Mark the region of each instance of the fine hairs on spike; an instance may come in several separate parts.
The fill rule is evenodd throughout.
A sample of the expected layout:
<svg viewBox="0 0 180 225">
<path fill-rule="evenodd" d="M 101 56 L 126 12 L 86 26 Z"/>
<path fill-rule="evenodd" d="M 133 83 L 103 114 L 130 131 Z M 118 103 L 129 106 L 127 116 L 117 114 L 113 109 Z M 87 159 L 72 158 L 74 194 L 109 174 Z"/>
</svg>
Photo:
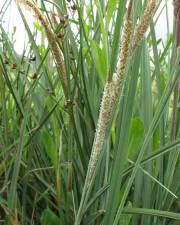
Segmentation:
<svg viewBox="0 0 180 225">
<path fill-rule="evenodd" d="M 120 56 L 117 64 L 117 68 L 116 77 L 113 77 L 114 97 L 113 102 L 118 98 L 124 76 L 127 62 L 129 54 L 129 45 L 131 37 L 132 24 L 131 20 L 132 2 L 131 0 L 129 4 L 126 20 L 124 22 L 123 33 L 121 40 Z"/>
<path fill-rule="evenodd" d="M 107 127 L 112 115 L 114 108 L 115 105 L 117 101 L 116 100 L 118 96 L 118 92 L 120 89 L 121 81 L 123 80 L 123 76 L 124 74 L 128 56 L 129 49 L 129 44 L 131 33 L 131 18 L 132 4 L 132 0 L 130 0 L 129 6 L 128 7 L 128 11 L 126 19 L 124 26 L 124 32 L 122 40 L 122 45 L 120 57 L 120 62 L 118 68 L 117 75 L 118 73 L 115 85 L 109 78 L 105 85 L 102 99 L 101 104 L 98 122 L 92 151 L 88 169 L 87 177 L 88 183 L 89 183 L 94 171 L 101 152 L 104 142 Z"/>
<path fill-rule="evenodd" d="M 87 175 L 88 177 L 88 182 L 89 184 L 89 179 L 91 179 L 91 177 L 94 171 L 102 149 L 105 137 L 106 129 L 109 121 L 111 117 L 112 108 L 111 105 L 111 97 L 112 83 L 108 81 L 105 86 L 104 89 L 100 110 L 98 122 L 96 132 L 95 139 L 93 144 L 93 148 L 89 164 L 88 171 L 89 171 Z"/>
<path fill-rule="evenodd" d="M 112 81 L 107 81 L 104 90 L 100 110 L 98 122 L 96 133 L 93 145 L 93 148 L 89 164 L 87 176 L 88 184 L 90 181 L 94 171 L 100 154 L 102 149 L 105 137 L 105 133 L 107 128 L 108 122 L 109 122 L 115 107 L 117 103 L 117 100 L 121 90 L 122 83 L 124 79 L 125 71 L 127 65 L 128 59 L 130 52 L 130 45 L 129 45 L 131 38 L 132 25 L 131 21 L 132 7 L 132 0 L 129 1 L 126 19 L 125 19 L 122 38 L 121 43 L 120 56 L 118 61 L 117 68 L 116 77 L 113 76 Z M 133 51 L 137 47 L 148 27 L 150 23 L 151 18 L 159 1 L 157 0 L 150 0 L 144 13 L 140 20 L 140 21 L 136 28 L 134 37 L 132 43 Z"/>
<path fill-rule="evenodd" d="M 151 18 L 154 12 L 159 1 L 155 0 L 149 0 L 147 7 L 144 13 L 141 17 L 139 23 L 136 28 L 135 31 L 135 32 L 132 43 L 132 48 L 135 49 L 140 41 L 141 41 L 146 31 L 147 30 L 150 23 Z"/>
<path fill-rule="evenodd" d="M 17 0 L 15 1 L 19 4 L 22 4 L 33 12 L 35 16 L 41 23 L 46 33 L 47 37 L 50 47 L 51 50 L 55 59 L 56 64 L 58 73 L 65 92 L 66 92 L 67 86 L 67 78 L 66 73 L 63 56 L 57 44 L 55 35 L 54 34 L 48 21 L 44 16 L 36 5 L 31 1 L 33 0 Z"/>
</svg>

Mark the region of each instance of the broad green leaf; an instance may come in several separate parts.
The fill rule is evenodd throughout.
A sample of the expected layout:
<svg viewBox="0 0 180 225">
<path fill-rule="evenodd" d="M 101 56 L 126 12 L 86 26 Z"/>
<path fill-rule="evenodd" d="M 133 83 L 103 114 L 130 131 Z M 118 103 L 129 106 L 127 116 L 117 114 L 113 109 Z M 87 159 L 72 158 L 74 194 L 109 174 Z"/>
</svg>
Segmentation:
<svg viewBox="0 0 180 225">
<path fill-rule="evenodd" d="M 160 131 L 159 127 L 157 128 L 156 129 L 153 136 L 153 149 L 157 149 L 158 148 L 160 143 L 159 142 L 160 135 Z"/>
<path fill-rule="evenodd" d="M 130 134 L 128 150 L 128 156 L 133 162 L 136 157 L 138 153 L 139 148 L 142 141 L 143 136 L 144 132 L 144 128 L 143 123 L 140 118 L 136 117 L 137 118 L 133 118 L 131 124 Z"/>
<path fill-rule="evenodd" d="M 60 218 L 58 218 L 56 214 L 52 211 L 50 209 L 46 209 L 46 211 L 45 209 L 41 217 L 41 225 L 60 225 L 62 224 Z"/>
<path fill-rule="evenodd" d="M 107 24 L 109 24 L 112 16 L 114 12 L 117 0 L 110 0 L 108 1 L 107 10 Z"/>
<path fill-rule="evenodd" d="M 49 157 L 51 160 L 51 162 L 55 169 L 57 166 L 57 155 L 56 146 L 55 142 L 53 138 L 49 133 L 48 131 L 44 130 L 42 134 L 42 138 L 46 152 Z"/>
<path fill-rule="evenodd" d="M 131 214 L 123 214 L 121 220 L 120 220 L 118 225 L 132 225 L 130 223 L 132 216 Z M 132 207 L 132 203 L 130 202 L 128 202 L 126 206 L 127 208 L 130 207 L 131 208 Z"/>
<path fill-rule="evenodd" d="M 108 67 L 107 69 L 108 61 L 108 42 L 107 37 L 106 22 L 104 18 L 103 19 L 103 14 L 100 2 L 99 0 L 94 0 L 94 2 L 97 8 L 99 18 L 100 26 L 102 34 L 102 41 L 103 49 L 102 47 L 103 57 L 104 55 L 103 59 L 105 68 L 104 67 L 105 72 L 104 76 L 106 77 L 108 72 Z"/>
<path fill-rule="evenodd" d="M 104 52 L 94 40 L 91 40 L 91 44 L 92 52 L 94 63 L 95 65 L 100 78 L 101 79 L 105 82 L 106 79 L 107 65 L 105 58 Z"/>
</svg>

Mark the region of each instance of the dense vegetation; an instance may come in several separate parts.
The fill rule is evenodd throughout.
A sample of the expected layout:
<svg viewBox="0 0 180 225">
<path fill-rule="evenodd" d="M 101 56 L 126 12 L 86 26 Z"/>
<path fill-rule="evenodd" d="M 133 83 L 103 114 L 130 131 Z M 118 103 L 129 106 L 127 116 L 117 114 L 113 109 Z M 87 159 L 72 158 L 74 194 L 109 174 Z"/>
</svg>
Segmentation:
<svg viewBox="0 0 180 225">
<path fill-rule="evenodd" d="M 93 0 L 86 1 L 80 0 L 42 0 L 35 3 L 30 0 L 17 0 L 16 3 L 28 36 L 28 41 L 22 44 L 23 52 L 22 56 L 17 54 L 14 47 L 14 34 L 6 32 L 2 22 L 7 9 L 11 5 L 11 0 L 6 0 L 1 10 L 0 37 L 0 224 L 25 225 L 100 225 L 180 225 L 180 160 L 179 156 L 180 136 L 179 120 L 180 116 L 180 100 L 178 82 L 179 75 L 178 38 L 176 34 L 179 15 L 175 9 L 174 22 L 174 33 L 169 33 L 169 22 L 174 18 L 167 18 L 162 25 L 168 29 L 168 38 L 164 40 L 156 38 L 155 27 L 162 11 L 158 9 L 160 4 L 162 9 L 167 10 L 166 1 L 149 0 Z M 30 10 L 35 17 L 34 22 L 26 20 L 26 10 Z M 35 27 L 30 30 L 30 23 Z"/>
</svg>

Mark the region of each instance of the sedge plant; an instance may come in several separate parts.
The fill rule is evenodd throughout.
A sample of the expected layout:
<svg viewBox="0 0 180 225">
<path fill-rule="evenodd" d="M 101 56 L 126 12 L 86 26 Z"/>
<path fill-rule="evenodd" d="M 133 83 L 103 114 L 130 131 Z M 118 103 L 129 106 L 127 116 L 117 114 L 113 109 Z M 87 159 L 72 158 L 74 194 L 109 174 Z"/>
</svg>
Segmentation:
<svg viewBox="0 0 180 225">
<path fill-rule="evenodd" d="M 103 1 L 97 0 L 82 1 L 78 0 L 5 0 L 0 11 L 0 223 L 10 225 L 31 225 L 36 224 L 45 225 L 49 224 L 58 225 L 111 225 L 178 225 L 180 220 L 180 166 L 179 149 L 180 143 L 179 76 L 180 72 L 179 61 L 179 1 L 173 1 L 174 13 L 174 18 L 170 18 L 168 12 L 169 1 L 151 0 L 125 0 L 119 1 L 107 0 Z M 4 21 L 8 22 L 9 9 L 12 5 L 22 20 L 27 37 L 22 44 L 22 54 L 17 53 L 15 42 L 17 38 L 18 23 L 12 32 L 5 28 Z M 167 36 L 163 38 L 157 37 L 157 24 L 162 17 L 162 13 L 167 13 L 162 26 L 167 29 Z M 33 15 L 33 21 L 27 21 L 27 11 Z M 170 24 L 174 24 L 174 29 L 170 30 Z"/>
</svg>

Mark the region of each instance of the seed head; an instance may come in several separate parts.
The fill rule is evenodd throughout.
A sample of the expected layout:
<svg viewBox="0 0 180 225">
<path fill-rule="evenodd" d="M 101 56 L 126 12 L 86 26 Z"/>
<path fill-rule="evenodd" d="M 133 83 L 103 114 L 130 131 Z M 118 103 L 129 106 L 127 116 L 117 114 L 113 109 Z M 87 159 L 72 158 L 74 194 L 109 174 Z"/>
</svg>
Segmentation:
<svg viewBox="0 0 180 225">
<path fill-rule="evenodd" d="M 105 86 L 101 103 L 99 117 L 96 132 L 95 139 L 93 144 L 93 148 L 90 160 L 89 167 L 88 180 L 90 180 L 94 171 L 102 149 L 105 137 L 106 129 L 111 117 L 112 110 L 111 105 L 111 96 L 112 84 L 111 82 L 107 82 Z"/>
<path fill-rule="evenodd" d="M 157 0 L 150 0 L 148 3 L 147 7 L 144 13 L 141 17 L 138 25 L 136 28 L 132 44 L 132 48 L 135 49 L 140 41 L 141 41 L 150 23 L 151 19 L 152 16 L 155 10 L 156 6 L 158 2 Z"/>
<path fill-rule="evenodd" d="M 180 0 L 175 0 L 173 1 L 174 9 L 174 18 L 176 26 L 176 46 L 179 47 L 180 43 Z"/>
<path fill-rule="evenodd" d="M 44 16 L 37 6 L 30 0 L 16 0 L 17 3 L 22 4 L 29 8 L 31 10 L 32 10 L 35 16 L 41 23 L 45 30 L 50 47 L 55 59 L 57 67 L 57 70 L 62 84 L 65 90 L 66 90 L 67 84 L 67 78 L 66 73 L 63 56 L 57 44 L 56 39 L 56 35 L 54 34 L 52 29 L 48 21 Z"/>
<path fill-rule="evenodd" d="M 173 0 L 174 12 L 174 16 L 176 20 L 178 13 L 179 11 L 180 13 L 179 9 L 180 11 L 180 0 Z"/>
<path fill-rule="evenodd" d="M 125 20 L 123 29 L 123 33 L 121 41 L 120 56 L 118 61 L 117 68 L 116 77 L 113 77 L 113 83 L 114 87 L 113 94 L 113 102 L 115 102 L 118 98 L 121 87 L 122 81 L 124 80 L 124 76 L 128 58 L 129 54 L 129 45 L 131 37 L 132 25 L 131 17 L 132 7 L 132 1 L 130 1 L 128 8 L 128 10 L 127 15 Z"/>
</svg>

